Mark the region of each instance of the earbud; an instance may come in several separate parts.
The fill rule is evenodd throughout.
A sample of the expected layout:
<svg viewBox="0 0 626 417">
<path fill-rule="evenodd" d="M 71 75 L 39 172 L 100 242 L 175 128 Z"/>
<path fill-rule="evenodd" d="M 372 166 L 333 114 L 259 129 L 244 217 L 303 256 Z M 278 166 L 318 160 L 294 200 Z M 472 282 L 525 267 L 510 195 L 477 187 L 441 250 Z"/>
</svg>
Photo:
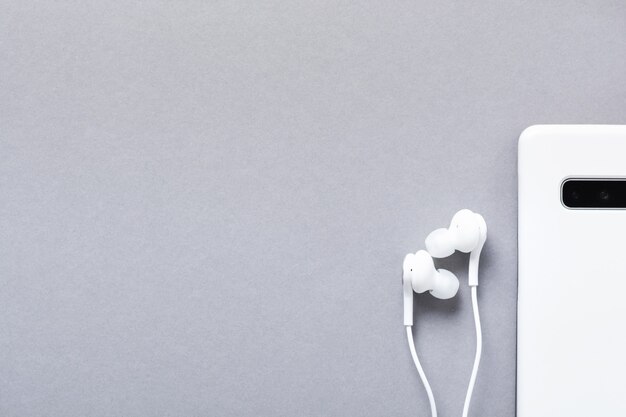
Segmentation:
<svg viewBox="0 0 626 417">
<path fill-rule="evenodd" d="M 441 299 L 448 299 L 455 296 L 459 288 L 459 282 L 456 276 L 452 272 L 442 269 L 439 270 L 435 269 L 433 260 L 429 253 L 421 249 L 418 253 L 406 255 L 403 264 L 404 317 L 404 322 L 405 326 L 413 326 L 413 292 L 422 293 L 428 291 L 435 297 Z"/>
<path fill-rule="evenodd" d="M 457 250 L 466 253 L 470 252 L 469 275 L 469 286 L 478 286 L 478 281 L 477 274 L 479 257 L 487 235 L 487 229 L 486 224 L 482 216 L 467 209 L 464 209 L 457 212 L 453 217 L 449 228 L 438 229 L 429 234 L 425 241 L 426 247 L 428 251 L 433 257 L 440 258 L 446 257 L 451 255 Z"/>
<path fill-rule="evenodd" d="M 404 323 L 413 361 L 427 393 L 433 417 L 437 416 L 436 406 L 433 394 L 416 352 L 412 331 L 413 319 L 413 292 L 422 293 L 428 291 L 435 297 L 441 299 L 448 299 L 455 296 L 459 288 L 459 282 L 455 275 L 449 271 L 441 269 L 437 270 L 434 266 L 433 257 L 442 258 L 452 255 L 457 250 L 466 253 L 470 252 L 468 278 L 470 289 L 476 332 L 476 354 L 464 405 L 463 416 L 467 416 L 482 352 L 482 333 L 479 314 L 477 292 L 479 258 L 487 236 L 487 226 L 482 216 L 466 209 L 457 212 L 453 217 L 449 227 L 436 230 L 429 234 L 425 242 L 428 251 L 421 250 L 416 253 L 406 255 L 403 264 Z"/>
</svg>

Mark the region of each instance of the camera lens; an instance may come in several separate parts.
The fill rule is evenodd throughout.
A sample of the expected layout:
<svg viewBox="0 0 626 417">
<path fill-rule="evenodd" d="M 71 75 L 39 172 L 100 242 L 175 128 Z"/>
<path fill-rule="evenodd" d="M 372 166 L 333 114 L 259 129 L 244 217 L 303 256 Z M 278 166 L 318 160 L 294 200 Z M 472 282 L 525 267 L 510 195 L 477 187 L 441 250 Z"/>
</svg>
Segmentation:
<svg viewBox="0 0 626 417">
<path fill-rule="evenodd" d="M 610 199 L 610 195 L 608 191 L 606 190 L 602 190 L 598 193 L 598 197 L 599 197 L 601 201 L 607 201 Z"/>
<path fill-rule="evenodd" d="M 572 201 L 579 201 L 580 199 L 580 195 L 578 191 L 572 190 L 570 193 L 570 197 Z"/>
</svg>

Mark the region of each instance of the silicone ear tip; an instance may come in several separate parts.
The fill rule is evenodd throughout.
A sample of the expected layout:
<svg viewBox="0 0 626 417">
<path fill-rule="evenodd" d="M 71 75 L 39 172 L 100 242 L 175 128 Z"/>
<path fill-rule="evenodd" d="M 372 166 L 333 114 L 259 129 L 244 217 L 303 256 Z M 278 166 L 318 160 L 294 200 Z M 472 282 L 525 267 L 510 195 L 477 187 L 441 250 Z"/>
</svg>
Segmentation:
<svg viewBox="0 0 626 417">
<path fill-rule="evenodd" d="M 452 243 L 452 237 L 449 230 L 444 228 L 442 228 L 434 231 L 429 234 L 425 241 L 425 244 L 428 251 L 433 257 L 440 258 L 446 257 L 451 255 L 454 253 L 455 249 Z"/>
<path fill-rule="evenodd" d="M 457 277 L 451 272 L 447 270 L 441 269 L 439 271 L 439 276 L 435 283 L 435 287 L 430 291 L 431 295 L 439 299 L 448 299 L 452 298 L 457 294 L 459 287 L 459 281 Z"/>
</svg>

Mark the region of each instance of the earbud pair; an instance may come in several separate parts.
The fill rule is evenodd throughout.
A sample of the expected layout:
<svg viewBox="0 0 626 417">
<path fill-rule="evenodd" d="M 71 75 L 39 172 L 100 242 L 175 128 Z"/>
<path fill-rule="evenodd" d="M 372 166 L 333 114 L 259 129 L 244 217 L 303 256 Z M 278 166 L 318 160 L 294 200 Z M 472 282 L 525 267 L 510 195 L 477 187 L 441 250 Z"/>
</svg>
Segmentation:
<svg viewBox="0 0 626 417">
<path fill-rule="evenodd" d="M 413 319 L 413 292 L 422 293 L 428 291 L 435 297 L 441 299 L 448 299 L 455 296 L 459 288 L 459 280 L 452 272 L 442 269 L 437 270 L 434 266 L 433 257 L 440 258 L 447 257 L 458 251 L 470 253 L 468 279 L 471 290 L 472 308 L 475 320 L 476 336 L 476 354 L 464 405 L 463 417 L 467 417 L 482 352 L 482 333 L 478 308 L 477 294 L 478 278 L 478 267 L 480 255 L 487 236 L 487 229 L 486 224 L 482 216 L 469 210 L 465 209 L 456 213 L 453 217 L 449 227 L 436 230 L 429 234 L 425 241 L 426 249 L 405 256 L 403 268 L 404 323 L 411 353 L 414 363 L 426 390 L 431 408 L 431 417 L 437 417 L 437 411 L 434 396 L 416 352 L 412 331 Z"/>
<path fill-rule="evenodd" d="M 456 250 L 466 253 L 470 252 L 469 273 L 469 286 L 478 286 L 477 270 L 480 253 L 485 242 L 487 230 L 485 221 L 482 216 L 467 209 L 462 209 L 453 216 L 450 227 L 438 229 L 429 234 L 425 241 L 427 251 L 421 250 L 416 253 L 406 255 L 403 264 L 404 322 L 405 326 L 413 326 L 413 291 L 420 293 L 428 291 L 435 297 L 441 299 L 448 299 L 454 297 L 458 291 L 459 285 L 459 279 L 451 272 L 444 269 L 437 270 L 434 266 L 433 257 L 442 258 L 452 255 Z"/>
</svg>

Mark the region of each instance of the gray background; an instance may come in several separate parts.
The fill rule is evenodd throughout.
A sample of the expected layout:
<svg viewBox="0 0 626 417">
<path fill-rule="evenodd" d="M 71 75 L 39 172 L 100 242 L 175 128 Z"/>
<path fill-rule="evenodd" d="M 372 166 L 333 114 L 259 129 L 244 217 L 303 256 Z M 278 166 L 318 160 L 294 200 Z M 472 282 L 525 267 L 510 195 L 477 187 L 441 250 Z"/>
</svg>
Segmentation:
<svg viewBox="0 0 626 417">
<path fill-rule="evenodd" d="M 403 329 L 400 272 L 404 253 L 421 249 L 427 232 L 446 225 L 455 211 L 465 206 L 485 214 L 490 232 L 481 270 L 480 300 L 485 336 L 484 356 L 472 409 L 474 416 L 513 417 L 515 402 L 516 222 L 516 139 L 525 126 L 537 123 L 623 123 L 626 97 L 626 4 L 622 1 L 437 1 L 351 2 L 35 1 L 1 1 L 0 6 L 0 416 L 428 416 L 427 400 L 410 358 Z M 416 344 L 444 416 L 460 415 L 474 351 L 473 327 L 467 286 L 463 284 L 458 298 L 442 302 L 425 295 L 416 297 Z M 455 271 L 466 284 L 466 256 L 459 256 L 437 263 Z"/>
</svg>

